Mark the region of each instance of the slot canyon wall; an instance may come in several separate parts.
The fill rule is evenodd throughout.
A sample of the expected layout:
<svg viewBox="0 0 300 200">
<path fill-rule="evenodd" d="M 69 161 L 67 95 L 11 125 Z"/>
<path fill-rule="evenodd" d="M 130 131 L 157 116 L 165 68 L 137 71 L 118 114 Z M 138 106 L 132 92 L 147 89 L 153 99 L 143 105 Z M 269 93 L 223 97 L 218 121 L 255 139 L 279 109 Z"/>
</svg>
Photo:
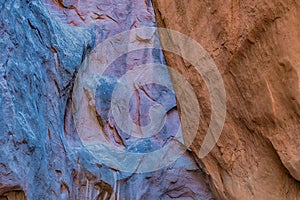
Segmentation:
<svg viewBox="0 0 300 200">
<path fill-rule="evenodd" d="M 76 106 L 71 93 L 79 87 L 76 83 L 79 71 L 84 73 L 85 62 L 100 42 L 118 33 L 143 26 L 151 27 L 156 26 L 154 13 L 151 1 L 122 0 L 118 1 L 94 1 L 10 0 L 0 0 L 0 43 L 1 47 L 0 64 L 0 125 L 1 129 L 0 140 L 0 200 L 35 200 L 57 199 L 62 200 L 73 199 L 77 200 L 134 199 L 212 199 L 213 195 L 208 186 L 208 179 L 194 153 L 189 151 L 172 164 L 156 171 L 145 173 L 125 173 L 102 163 L 85 148 L 77 128 L 88 133 L 91 127 L 75 124 L 73 113 L 79 113 L 81 101 Z M 84 84 L 84 97 L 89 98 L 92 90 L 95 89 L 94 102 L 80 118 L 85 114 L 94 113 L 103 130 L 98 132 L 105 138 L 105 142 L 110 142 L 116 146 L 132 152 L 144 152 L 158 150 L 171 138 L 180 124 L 173 91 L 152 84 L 137 89 L 131 100 L 131 117 L 139 122 L 146 119 L 149 107 L 159 102 L 167 109 L 167 118 L 161 134 L 152 140 L 138 139 L 126 135 L 116 125 L 109 110 L 110 95 L 114 82 L 127 71 L 143 63 L 152 62 L 163 64 L 165 63 L 162 51 L 156 50 L 151 51 L 146 49 L 122 55 L 107 69 L 94 88 Z M 148 42 L 147 34 L 138 37 L 138 41 Z M 113 42 L 112 47 L 118 49 L 118 45 Z M 111 159 L 103 153 L 103 158 Z"/>
<path fill-rule="evenodd" d="M 147 1 L 129 0 L 83 0 L 0 0 L 0 119 L 0 200 L 80 199 L 196 199 L 300 199 L 300 122 L 299 94 L 300 58 L 300 1 L 203 1 L 195 0 L 179 1 L 159 0 Z M 163 146 L 165 141 L 172 140 L 173 134 L 179 123 L 174 92 L 154 85 L 137 89 L 132 99 L 132 118 L 138 120 L 143 116 L 147 116 L 140 107 L 148 107 L 158 102 L 163 104 L 168 110 L 165 130 L 166 138 L 157 137 L 150 141 L 136 139 L 123 133 L 113 121 L 107 104 L 111 83 L 128 71 L 143 63 L 154 62 L 162 64 L 166 63 L 183 74 L 193 86 L 198 98 L 202 116 L 197 136 L 190 149 L 174 163 L 154 172 L 140 173 L 125 173 L 105 165 L 84 148 L 73 117 L 76 112 L 72 93 L 77 86 L 75 82 L 78 74 L 85 64 L 85 60 L 102 41 L 124 31 L 146 26 L 153 27 L 161 26 L 179 31 L 198 41 L 212 56 L 223 77 L 227 94 L 227 117 L 221 137 L 213 151 L 203 159 L 199 159 L 197 154 L 208 126 L 211 112 L 209 96 L 205 84 L 188 62 L 168 52 L 142 50 L 123 55 L 114 62 L 99 81 L 101 86 L 96 87 L 95 102 L 87 112 L 94 112 L 101 127 L 106 140 L 129 151 L 146 152 Z M 133 41 L 150 42 L 146 36 Z M 84 90 L 88 97 L 90 87 Z"/>
<path fill-rule="evenodd" d="M 210 154 L 202 160 L 204 167 L 209 175 L 212 189 L 218 199 L 300 199 L 300 149 L 299 145 L 300 129 L 300 23 L 300 1 L 264 1 L 207 1 L 191 0 L 183 1 L 153 0 L 158 26 L 176 30 L 191 37 L 200 43 L 212 56 L 222 75 L 225 85 L 227 96 L 227 111 L 226 122 L 221 136 L 216 146 Z M 188 62 L 165 51 L 167 63 L 185 75 L 193 85 L 198 97 L 203 115 L 199 132 L 192 146 L 194 153 L 199 150 L 209 119 L 210 112 L 208 94 L 201 77 L 196 76 L 195 72 Z"/>
</svg>

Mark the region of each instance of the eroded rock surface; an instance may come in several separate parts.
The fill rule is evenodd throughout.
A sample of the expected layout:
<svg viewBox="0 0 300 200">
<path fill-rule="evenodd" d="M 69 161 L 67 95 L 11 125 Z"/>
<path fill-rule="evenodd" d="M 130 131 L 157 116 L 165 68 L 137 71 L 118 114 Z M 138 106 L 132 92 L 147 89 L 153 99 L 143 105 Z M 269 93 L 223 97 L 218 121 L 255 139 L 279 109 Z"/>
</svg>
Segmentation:
<svg viewBox="0 0 300 200">
<path fill-rule="evenodd" d="M 0 199 L 28 199 L 32 200 L 49 199 L 184 199 L 209 199 L 213 198 L 207 183 L 207 176 L 201 169 L 200 162 L 189 152 L 169 166 L 154 172 L 139 174 L 127 174 L 108 167 L 95 158 L 83 146 L 76 129 L 73 117 L 72 94 L 75 79 L 85 59 L 98 43 L 109 37 L 126 30 L 144 26 L 155 26 L 155 19 L 152 6 L 150 1 L 88 1 L 12 0 L 10 1 L 0 1 L 0 43 L 1 47 L 0 62 L 0 125 L 1 129 L 0 140 Z M 126 140 L 126 135 L 119 135 L 113 124 L 109 123 L 107 115 L 109 109 L 103 100 L 107 100 L 103 91 L 111 89 L 109 84 L 97 88 L 97 96 L 94 109 L 99 115 L 99 123 L 107 135 L 107 139 L 111 142 L 132 151 L 152 151 L 161 147 L 168 138 L 159 138 L 153 141 L 146 141 Z M 164 103 L 169 112 L 169 118 L 171 125 L 167 137 L 172 137 L 172 132 L 178 125 L 178 116 L 173 91 L 166 91 L 165 96 L 160 93 L 164 88 L 153 85 L 146 88 L 139 88 L 138 95 L 132 97 L 132 118 L 140 123 L 147 123 L 147 109 L 143 110 L 138 108 L 141 98 L 146 108 L 156 101 Z M 107 70 L 105 74 L 118 78 L 137 65 L 148 61 L 160 63 L 165 63 L 161 51 L 144 50 L 123 55 Z M 140 37 L 141 41 L 148 41 L 147 34 Z M 144 94 L 148 89 L 153 99 Z M 152 142 L 153 146 L 147 145 Z"/>
<path fill-rule="evenodd" d="M 207 171 L 211 177 L 211 184 L 216 196 L 221 199 L 300 199 L 300 161 L 300 142 L 299 138 L 300 130 L 300 36 L 300 25 L 299 20 L 300 6 L 299 1 L 267 1 L 201 1 L 195 0 L 183 1 L 153 0 L 159 26 L 177 30 L 191 37 L 200 43 L 210 54 L 214 59 L 223 77 L 227 94 L 227 116 L 225 126 L 220 139 L 212 152 L 202 160 Z M 186 76 L 193 85 L 198 97 L 203 114 L 200 130 L 192 148 L 194 152 L 198 153 L 210 119 L 209 101 L 208 94 L 203 81 L 186 61 L 166 52 L 166 62 Z"/>
</svg>

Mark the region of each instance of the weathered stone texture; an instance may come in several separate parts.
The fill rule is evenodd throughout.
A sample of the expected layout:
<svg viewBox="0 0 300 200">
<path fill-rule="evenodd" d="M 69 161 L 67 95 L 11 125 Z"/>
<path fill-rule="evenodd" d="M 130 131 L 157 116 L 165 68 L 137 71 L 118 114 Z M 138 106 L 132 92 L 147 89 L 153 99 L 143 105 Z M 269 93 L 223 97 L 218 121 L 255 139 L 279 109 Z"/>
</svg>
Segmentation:
<svg viewBox="0 0 300 200">
<path fill-rule="evenodd" d="M 193 0 L 183 1 L 153 0 L 159 26 L 177 30 L 191 37 L 200 43 L 210 54 L 214 59 L 223 77 L 227 94 L 227 114 L 226 121 L 222 135 L 215 148 L 207 157 L 202 160 L 205 168 L 211 177 L 211 184 L 215 194 L 221 199 L 300 199 L 300 142 L 299 138 L 300 130 L 300 41 L 300 24 L 299 20 L 300 6 L 299 1 L 203 1 Z M 178 57 L 166 52 L 166 59 L 168 64 L 184 74 L 193 85 L 198 96 L 203 114 L 200 130 L 192 148 L 194 152 L 198 152 L 210 118 L 209 100 L 207 91 L 204 83 L 187 63 Z"/>
<path fill-rule="evenodd" d="M 99 42 L 117 33 L 134 28 L 144 26 L 155 26 L 153 9 L 150 1 L 67 1 L 11 0 L 7 1 L 1 0 L 0 5 L 0 121 L 0 199 L 21 200 L 26 198 L 31 200 L 52 199 L 180 199 L 207 199 L 212 198 L 205 176 L 191 152 L 187 153 L 175 163 L 161 170 L 145 174 L 123 174 L 100 163 L 87 151 L 83 147 L 74 125 L 72 106 L 72 92 L 76 75 L 84 60 Z M 163 63 L 160 51 L 152 57 L 141 51 L 126 57 L 122 57 L 107 73 L 118 77 L 135 65 L 148 59 Z M 101 90 L 97 93 L 101 96 Z"/>
</svg>

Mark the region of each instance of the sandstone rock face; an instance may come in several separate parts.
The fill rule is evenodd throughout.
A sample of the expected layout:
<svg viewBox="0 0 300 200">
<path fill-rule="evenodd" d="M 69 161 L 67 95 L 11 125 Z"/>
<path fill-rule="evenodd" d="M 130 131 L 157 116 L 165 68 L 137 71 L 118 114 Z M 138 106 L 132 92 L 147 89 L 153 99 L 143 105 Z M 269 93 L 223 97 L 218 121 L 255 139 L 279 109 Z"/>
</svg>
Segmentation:
<svg viewBox="0 0 300 200">
<path fill-rule="evenodd" d="M 30 1 L 16 0 L 6 1 L 0 0 L 0 7 L 0 112 L 0 199 L 14 200 L 71 199 L 212 199 L 213 196 L 208 186 L 207 177 L 202 168 L 200 162 L 190 150 L 175 162 L 157 171 L 137 174 L 133 173 L 124 173 L 102 163 L 84 148 L 74 118 L 74 101 L 72 93 L 76 87 L 75 80 L 86 59 L 97 45 L 104 40 L 120 32 L 144 26 L 155 26 L 154 12 L 150 1 L 94 1 L 34 0 Z M 98 122 L 103 131 L 102 136 L 109 142 L 128 151 L 144 152 L 157 150 L 173 137 L 173 132 L 179 127 L 179 119 L 173 91 L 154 85 L 139 88 L 131 99 L 131 116 L 135 123 L 147 123 L 149 107 L 156 103 L 163 104 L 168 111 L 163 137 L 158 137 L 148 141 L 133 139 L 120 131 L 111 120 L 109 102 L 109 95 L 116 81 L 125 73 L 141 63 L 154 62 L 163 64 L 165 62 L 161 51 L 142 50 L 123 55 L 113 63 L 99 80 L 99 84 L 95 89 L 95 100 L 88 112 L 92 110 L 97 117 Z M 140 41 L 148 41 L 147 34 L 138 37 Z M 89 97 L 88 85 L 84 93 Z M 295 166 L 295 162 L 291 162 L 291 167 Z"/>
<path fill-rule="evenodd" d="M 179 31 L 191 37 L 201 44 L 210 54 L 214 59 L 222 75 L 225 84 L 227 95 L 227 113 L 226 122 L 220 139 L 214 149 L 206 158 L 202 159 L 204 167 L 210 176 L 210 182 L 215 195 L 220 199 L 300 199 L 300 90 L 300 24 L 299 20 L 300 6 L 299 1 L 285 1 L 281 0 L 271 1 L 203 1 L 193 0 L 183 1 L 153 0 L 158 25 Z M 192 150 L 196 153 L 198 152 L 210 119 L 210 105 L 207 90 L 201 77 L 197 76 L 190 64 L 180 58 L 165 51 L 167 64 L 176 69 L 186 76 L 192 84 L 198 96 L 202 112 L 201 126 L 196 139 L 193 144 Z"/>
</svg>

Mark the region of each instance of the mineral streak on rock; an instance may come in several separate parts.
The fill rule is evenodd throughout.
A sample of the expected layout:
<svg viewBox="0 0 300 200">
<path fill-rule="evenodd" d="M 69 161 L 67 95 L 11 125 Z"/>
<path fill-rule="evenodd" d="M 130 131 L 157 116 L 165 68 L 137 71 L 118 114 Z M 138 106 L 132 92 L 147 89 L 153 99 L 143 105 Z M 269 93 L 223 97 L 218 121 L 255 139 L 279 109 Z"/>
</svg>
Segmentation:
<svg viewBox="0 0 300 200">
<path fill-rule="evenodd" d="M 44 0 L 11 0 L 9 1 L 0 1 L 0 43 L 1 47 L 0 62 L 0 144 L 0 199 L 16 200 L 27 199 L 33 200 L 50 199 L 183 199 L 208 199 L 213 198 L 207 183 L 206 174 L 201 170 L 200 162 L 192 152 L 188 152 L 174 163 L 158 171 L 142 174 L 127 174 L 105 166 L 96 159 L 84 148 L 76 130 L 72 113 L 72 93 L 75 79 L 84 60 L 95 47 L 99 43 L 107 38 L 123 31 L 145 26 L 155 26 L 155 19 L 151 1 L 123 0 L 112 1 Z M 106 138 L 117 146 L 126 148 L 130 151 L 150 151 L 158 148 L 169 138 L 161 138 L 151 141 L 134 141 L 129 139 L 110 123 L 109 109 L 108 105 L 110 94 L 114 81 L 136 66 L 148 62 L 164 63 L 163 55 L 161 51 L 145 49 L 123 55 L 111 65 L 105 73 L 106 79 L 110 77 L 112 81 L 108 83 L 100 79 L 96 91 L 96 100 L 94 110 L 97 114 L 97 119 L 106 134 Z M 173 92 L 155 84 L 139 88 L 131 100 L 132 107 L 131 116 L 136 123 L 148 124 L 147 108 L 155 103 L 164 103 L 169 110 L 167 123 L 174 123 L 166 137 L 172 137 L 172 131 L 178 128 L 178 115 Z M 138 39 L 142 42 L 148 42 L 151 36 L 141 34 Z"/>
</svg>

